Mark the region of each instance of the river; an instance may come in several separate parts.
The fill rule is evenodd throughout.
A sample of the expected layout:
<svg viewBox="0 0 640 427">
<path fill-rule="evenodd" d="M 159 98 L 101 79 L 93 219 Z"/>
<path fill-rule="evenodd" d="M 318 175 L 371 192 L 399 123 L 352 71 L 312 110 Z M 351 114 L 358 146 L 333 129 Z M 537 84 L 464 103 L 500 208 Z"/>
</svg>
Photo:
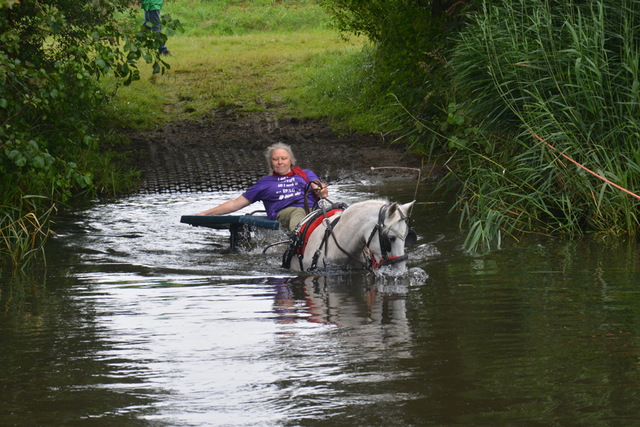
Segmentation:
<svg viewBox="0 0 640 427">
<path fill-rule="evenodd" d="M 0 426 L 479 426 L 607 426 L 640 425 L 640 252 L 635 244 L 604 244 L 595 238 L 575 243 L 529 236 L 523 243 L 507 240 L 501 249 L 484 256 L 465 254 L 456 214 L 449 214 L 449 204 L 430 199 L 428 186 L 423 185 L 411 218 L 420 240 L 409 252 L 409 269 L 402 275 L 351 272 L 301 276 L 280 268 L 280 248 L 261 254 L 264 246 L 285 236 L 279 231 L 258 231 L 251 244 L 232 254 L 228 249 L 228 232 L 191 227 L 178 222 L 181 215 L 193 214 L 235 196 L 238 192 L 141 194 L 64 210 L 56 219 L 57 235 L 47 245 L 47 268 L 16 278 L 4 272 L 0 318 Z M 367 183 L 355 182 L 332 185 L 332 200 L 350 203 L 380 196 L 403 203 L 412 200 L 415 182 Z"/>
</svg>

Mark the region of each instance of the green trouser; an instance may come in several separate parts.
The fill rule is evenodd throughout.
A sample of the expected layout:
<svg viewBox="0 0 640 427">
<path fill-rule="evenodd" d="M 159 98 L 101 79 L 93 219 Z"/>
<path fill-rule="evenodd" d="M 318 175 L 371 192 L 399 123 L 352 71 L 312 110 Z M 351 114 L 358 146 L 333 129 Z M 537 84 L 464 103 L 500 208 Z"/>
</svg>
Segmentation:
<svg viewBox="0 0 640 427">
<path fill-rule="evenodd" d="M 300 207 L 287 207 L 279 212 L 276 219 L 285 227 L 289 229 L 290 231 L 294 231 L 296 227 L 302 220 L 306 215 L 304 208 Z"/>
</svg>

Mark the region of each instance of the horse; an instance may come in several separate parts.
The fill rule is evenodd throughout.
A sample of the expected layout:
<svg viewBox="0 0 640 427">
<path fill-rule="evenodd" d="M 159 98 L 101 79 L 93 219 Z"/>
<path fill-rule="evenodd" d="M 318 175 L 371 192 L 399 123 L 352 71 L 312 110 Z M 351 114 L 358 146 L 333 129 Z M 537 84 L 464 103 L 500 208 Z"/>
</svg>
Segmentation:
<svg viewBox="0 0 640 427">
<path fill-rule="evenodd" d="M 383 200 L 371 200 L 354 204 L 348 207 L 327 210 L 323 209 L 307 216 L 298 227 L 291 244 L 283 256 L 283 266 L 299 271 L 310 271 L 320 268 L 362 268 L 374 270 L 386 265 L 402 268 L 406 266 L 405 248 L 414 246 L 417 239 L 416 233 L 409 226 L 409 212 L 414 202 L 401 205 Z M 309 230 L 310 234 L 299 234 L 313 221 L 315 229 Z"/>
</svg>

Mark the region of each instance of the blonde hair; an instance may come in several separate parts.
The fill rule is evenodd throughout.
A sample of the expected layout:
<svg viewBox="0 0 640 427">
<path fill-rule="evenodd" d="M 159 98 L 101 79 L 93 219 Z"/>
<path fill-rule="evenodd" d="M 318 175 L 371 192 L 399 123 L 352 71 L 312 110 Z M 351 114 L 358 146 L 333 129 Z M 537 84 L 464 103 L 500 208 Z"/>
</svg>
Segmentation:
<svg viewBox="0 0 640 427">
<path fill-rule="evenodd" d="M 272 145 L 268 147 L 265 153 L 266 158 L 269 171 L 273 169 L 272 162 L 272 153 L 277 149 L 283 149 L 287 151 L 289 155 L 292 169 L 296 164 L 296 159 L 290 146 L 286 144 L 280 142 Z"/>
</svg>

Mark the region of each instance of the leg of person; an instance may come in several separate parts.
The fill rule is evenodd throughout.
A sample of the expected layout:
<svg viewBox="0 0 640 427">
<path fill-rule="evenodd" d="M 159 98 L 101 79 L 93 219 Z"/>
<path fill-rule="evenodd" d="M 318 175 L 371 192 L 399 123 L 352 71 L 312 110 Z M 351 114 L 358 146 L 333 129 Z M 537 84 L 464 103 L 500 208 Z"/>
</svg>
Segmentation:
<svg viewBox="0 0 640 427">
<path fill-rule="evenodd" d="M 288 207 L 279 212 L 276 219 L 285 227 L 290 231 L 294 231 L 297 226 L 302 220 L 306 215 L 304 208 L 298 207 Z"/>
<path fill-rule="evenodd" d="M 145 11 L 145 27 L 152 31 L 156 32 L 159 37 L 161 33 L 160 9 L 156 9 L 158 10 Z M 159 48 L 159 53 L 167 55 L 170 53 L 163 42 Z M 151 26 L 147 25 L 149 22 Z"/>
<path fill-rule="evenodd" d="M 292 212 L 290 216 L 290 220 L 289 227 L 291 231 L 294 231 L 300 222 L 306 217 L 306 213 L 304 209 L 305 208 L 297 207 Z"/>
</svg>

